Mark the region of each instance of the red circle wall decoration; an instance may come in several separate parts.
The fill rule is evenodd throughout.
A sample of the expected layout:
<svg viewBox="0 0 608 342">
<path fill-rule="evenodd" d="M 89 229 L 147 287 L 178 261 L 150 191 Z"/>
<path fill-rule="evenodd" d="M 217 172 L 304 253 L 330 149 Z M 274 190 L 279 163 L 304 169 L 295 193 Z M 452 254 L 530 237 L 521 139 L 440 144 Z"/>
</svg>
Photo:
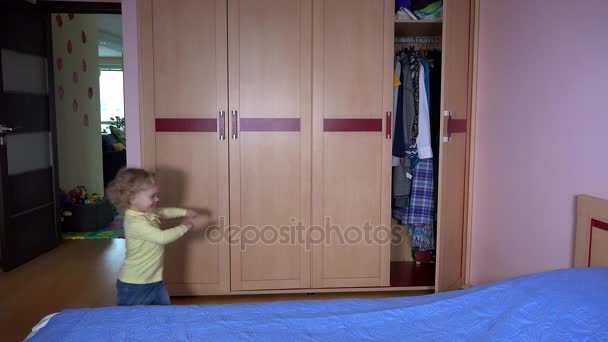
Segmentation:
<svg viewBox="0 0 608 342">
<path fill-rule="evenodd" d="M 62 16 L 59 14 L 57 14 L 55 18 L 56 18 L 56 23 L 58 27 L 62 27 L 63 23 L 62 20 Z"/>
<path fill-rule="evenodd" d="M 72 52 L 72 42 L 73 41 L 69 40 L 67 42 L 67 50 L 70 55 Z"/>
</svg>

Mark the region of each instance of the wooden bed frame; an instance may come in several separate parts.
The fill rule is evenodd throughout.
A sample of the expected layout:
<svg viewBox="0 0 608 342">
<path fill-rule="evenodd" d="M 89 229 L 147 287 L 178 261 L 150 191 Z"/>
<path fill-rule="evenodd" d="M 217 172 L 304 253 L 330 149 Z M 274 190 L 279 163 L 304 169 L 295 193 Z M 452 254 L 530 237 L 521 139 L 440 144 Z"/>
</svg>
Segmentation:
<svg viewBox="0 0 608 342">
<path fill-rule="evenodd" d="M 574 261 L 574 267 L 608 267 L 608 200 L 601 199 L 585 195 L 579 195 L 577 198 L 577 216 L 576 237 Z"/>
</svg>

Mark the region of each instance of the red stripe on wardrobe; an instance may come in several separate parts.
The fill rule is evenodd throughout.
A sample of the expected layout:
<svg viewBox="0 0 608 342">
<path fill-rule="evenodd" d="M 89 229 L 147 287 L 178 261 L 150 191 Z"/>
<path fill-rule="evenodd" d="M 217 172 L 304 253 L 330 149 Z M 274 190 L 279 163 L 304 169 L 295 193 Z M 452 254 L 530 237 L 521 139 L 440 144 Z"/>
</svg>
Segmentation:
<svg viewBox="0 0 608 342">
<path fill-rule="evenodd" d="M 329 119 L 325 118 L 323 124 L 323 128 L 324 132 L 382 132 L 382 119 L 373 119 L 369 118 L 365 119 Z"/>
<path fill-rule="evenodd" d="M 190 118 L 160 118 L 155 120 L 156 132 L 217 132 L 217 119 L 205 118 L 196 119 Z"/>
<path fill-rule="evenodd" d="M 251 132 L 256 131 L 262 132 L 267 131 L 300 132 L 300 118 L 240 118 L 240 132 L 249 131 Z"/>
</svg>

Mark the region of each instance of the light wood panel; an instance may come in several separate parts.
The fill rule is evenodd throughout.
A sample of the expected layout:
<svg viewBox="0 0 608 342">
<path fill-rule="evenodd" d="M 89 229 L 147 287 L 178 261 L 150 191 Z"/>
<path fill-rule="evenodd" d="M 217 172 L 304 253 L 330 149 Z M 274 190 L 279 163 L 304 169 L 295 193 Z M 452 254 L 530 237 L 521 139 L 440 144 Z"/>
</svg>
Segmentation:
<svg viewBox="0 0 608 342">
<path fill-rule="evenodd" d="M 225 77 L 225 75 L 217 75 L 218 69 L 216 65 L 216 34 L 218 21 L 222 21 L 221 17 L 215 16 L 220 7 L 225 5 L 225 1 L 207 0 L 181 0 L 177 1 L 165 0 L 153 0 L 152 11 L 154 74 L 156 115 L 160 117 L 216 117 L 217 90 L 216 77 Z"/>
<path fill-rule="evenodd" d="M 230 180 L 232 237 L 231 252 L 231 291 L 300 288 L 310 288 L 310 253 L 306 248 L 305 241 L 283 241 L 279 238 L 284 232 L 295 233 L 298 223 L 307 227 L 310 222 L 310 187 L 311 53 L 311 0 L 288 1 L 272 0 L 253 1 L 247 0 L 229 0 L 228 5 L 230 88 L 230 110 L 236 112 L 236 120 L 246 120 L 247 127 L 255 127 L 254 131 L 240 131 L 240 125 L 231 117 L 230 130 L 237 128 L 236 139 L 230 139 Z M 296 124 L 274 125 L 272 119 L 284 120 L 290 118 L 299 120 L 299 130 Z M 255 242 L 239 232 L 253 233 Z M 261 242 L 264 230 L 271 237 Z"/>
<path fill-rule="evenodd" d="M 220 219 L 219 204 L 220 192 L 226 193 L 227 189 L 220 189 L 217 182 L 219 178 L 217 167 L 208 167 L 209 164 L 217 164 L 218 157 L 216 135 L 208 133 L 189 133 L 159 133 L 156 138 L 157 146 L 157 174 L 161 189 L 161 207 L 169 207 L 176 206 L 208 211 L 216 224 L 225 225 L 225 217 Z M 201 227 L 193 230 L 175 242 L 166 247 L 164 280 L 173 295 L 186 295 L 194 293 L 224 293 L 228 287 L 229 267 L 228 240 L 217 241 L 205 235 L 205 228 Z M 219 229 L 212 227 L 208 229 Z"/>
<path fill-rule="evenodd" d="M 379 227 L 381 220 L 380 200 L 382 183 L 381 170 L 382 156 L 380 152 L 382 147 L 382 140 L 379 133 L 331 133 L 324 136 L 324 166 L 325 170 L 323 180 L 325 217 L 330 221 L 324 222 L 325 234 L 323 261 L 323 277 L 325 286 L 340 287 L 342 282 L 351 286 L 378 286 L 380 275 L 380 247 L 373 243 L 373 227 Z M 370 239 L 366 241 L 366 232 L 370 233 Z M 363 227 L 369 223 L 369 230 Z"/>
<path fill-rule="evenodd" d="M 142 167 L 149 170 L 155 170 L 156 165 L 155 108 L 154 104 L 155 92 L 154 81 L 153 38 L 153 29 L 152 0 L 142 0 L 137 2 L 138 34 L 138 51 L 140 70 L 139 74 L 140 108 L 141 153 L 141 159 Z"/>
<path fill-rule="evenodd" d="M 437 240 L 437 278 L 436 287 L 437 291 L 443 291 L 461 288 L 463 284 L 464 253 L 465 231 L 464 232 L 467 159 L 467 134 L 463 133 L 452 134 L 450 141 L 441 145 L 439 159 L 438 219 Z M 442 111 L 451 111 L 454 119 L 469 119 L 471 91 L 471 64 L 472 33 L 470 24 L 472 16 L 471 0 L 451 0 L 444 2 L 442 65 Z M 447 120 L 444 116 L 441 125 L 442 135 L 447 136 Z"/>
<path fill-rule="evenodd" d="M 390 270 L 390 243 L 381 243 L 373 237 L 382 237 L 382 225 L 386 236 L 390 235 L 390 140 L 384 135 L 386 112 L 392 111 L 393 10 L 394 1 L 349 0 L 334 1 L 314 0 L 313 28 L 313 224 L 324 232 L 325 242 L 313 245 L 313 287 L 341 287 L 388 286 Z M 324 129 L 325 119 L 344 119 L 343 129 Z M 382 124 L 382 131 L 377 131 L 374 124 L 359 128 L 359 121 L 350 119 L 364 119 L 379 120 Z M 331 231 L 341 232 L 342 240 L 328 241 Z M 354 238 L 349 243 L 343 233 L 349 229 Z M 356 125 L 358 129 L 348 129 L 348 125 Z M 326 226 L 326 222 L 331 222 L 335 227 Z M 365 239 L 366 229 L 371 239 Z M 363 238 L 356 239 L 359 233 Z"/>
<path fill-rule="evenodd" d="M 233 53 L 238 54 L 240 87 L 238 97 L 241 118 L 277 118 L 300 117 L 301 75 L 301 57 L 303 41 L 300 36 L 302 28 L 302 20 L 311 20 L 302 17 L 301 8 L 304 4 L 300 1 L 260 0 L 256 1 L 246 0 L 235 1 L 234 7 L 238 7 L 238 22 L 233 23 L 238 29 L 238 50 Z"/>
<path fill-rule="evenodd" d="M 382 86 L 382 113 L 384 114 L 382 147 L 381 196 L 381 228 L 390 236 L 392 223 L 391 212 L 392 178 L 392 136 L 388 135 L 387 126 L 390 127 L 392 121 L 394 80 L 394 0 L 384 0 L 383 39 L 383 66 L 382 71 L 383 75 Z M 385 286 L 390 284 L 390 278 L 391 268 L 390 257 L 391 247 L 390 242 L 383 242 L 380 246 L 380 273 L 379 286 Z M 390 116 L 386 115 L 390 112 Z"/>
<path fill-rule="evenodd" d="M 301 203 L 300 174 L 302 169 L 299 151 L 300 143 L 298 134 L 287 132 L 272 132 L 272 138 L 268 139 L 269 132 L 243 132 L 241 138 L 243 142 L 241 149 L 241 168 L 247 173 L 241 177 L 241 203 L 246 204 L 240 208 L 244 224 L 243 229 L 250 225 L 257 234 L 254 240 L 247 239 L 241 246 L 245 250 L 240 250 L 241 272 L 241 279 L 244 289 L 275 288 L 275 281 L 280 281 L 284 287 L 293 288 L 299 287 L 301 274 L 301 246 L 294 241 L 286 240 L 296 228 L 292 219 L 299 216 Z"/>
<path fill-rule="evenodd" d="M 395 20 L 395 36 L 400 37 L 430 37 L 441 36 L 442 32 L 442 20 L 430 20 L 408 21 L 401 21 Z"/>
<path fill-rule="evenodd" d="M 383 73 L 384 61 L 384 1 L 358 0 L 353 1 L 345 0 L 336 0 L 332 1 L 323 1 L 323 18 L 324 32 L 322 41 L 315 41 L 316 44 L 323 44 L 324 90 L 324 105 L 325 117 L 340 118 L 368 118 L 373 117 L 380 118 L 382 110 Z"/>
<path fill-rule="evenodd" d="M 592 240 L 590 245 L 591 253 L 590 251 L 589 264 L 588 262 L 589 267 L 608 267 L 608 247 L 608 231 L 606 230 L 595 227 L 592 227 Z"/>
<path fill-rule="evenodd" d="M 158 0 L 138 1 L 140 24 L 140 54 L 142 69 L 140 80 L 142 91 L 142 146 L 146 146 L 142 155 L 143 166 L 157 172 L 161 189 L 161 206 L 193 208 L 208 212 L 213 222 L 218 224 L 217 230 L 225 239 L 213 242 L 205 238 L 203 231 L 192 233 L 167 247 L 165 262 L 165 282 L 172 295 L 226 294 L 229 290 L 228 201 L 228 145 L 226 140 L 220 140 L 217 132 L 219 112 L 227 110 L 227 17 L 225 0 L 182 0 L 178 1 Z M 171 130 L 164 126 L 155 127 L 155 121 L 162 123 L 171 123 Z M 197 122 L 204 122 L 204 126 L 189 125 Z"/>
<path fill-rule="evenodd" d="M 574 254 L 574 267 L 608 267 L 608 227 L 608 200 L 580 194 L 577 198 L 576 210 L 577 214 L 576 225 L 576 236 Z M 595 220 L 599 222 L 591 222 Z"/>
</svg>

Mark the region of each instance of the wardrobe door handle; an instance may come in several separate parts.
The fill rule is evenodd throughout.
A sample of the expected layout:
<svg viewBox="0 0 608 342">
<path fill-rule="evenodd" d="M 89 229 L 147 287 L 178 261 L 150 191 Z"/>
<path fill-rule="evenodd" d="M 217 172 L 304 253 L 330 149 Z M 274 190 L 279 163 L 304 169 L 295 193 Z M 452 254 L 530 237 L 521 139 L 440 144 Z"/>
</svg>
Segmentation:
<svg viewBox="0 0 608 342">
<path fill-rule="evenodd" d="M 392 134 L 392 112 L 386 112 L 386 119 L 385 123 L 386 127 L 386 139 L 389 139 L 390 141 Z"/>
<path fill-rule="evenodd" d="M 219 140 L 224 140 L 225 138 L 225 111 L 221 110 L 219 112 Z"/>
<path fill-rule="evenodd" d="M 443 136 L 443 143 L 449 143 L 451 139 L 451 135 L 455 133 L 463 133 L 467 132 L 467 125 L 468 127 L 467 119 L 453 119 L 453 112 L 445 110 L 443 115 L 446 120 L 446 125 L 445 123 L 446 128 L 445 130 L 447 135 Z"/>
<path fill-rule="evenodd" d="M 237 112 L 236 110 L 232 110 L 231 112 L 232 118 L 232 139 L 235 140 L 237 139 L 237 117 Z"/>
</svg>

